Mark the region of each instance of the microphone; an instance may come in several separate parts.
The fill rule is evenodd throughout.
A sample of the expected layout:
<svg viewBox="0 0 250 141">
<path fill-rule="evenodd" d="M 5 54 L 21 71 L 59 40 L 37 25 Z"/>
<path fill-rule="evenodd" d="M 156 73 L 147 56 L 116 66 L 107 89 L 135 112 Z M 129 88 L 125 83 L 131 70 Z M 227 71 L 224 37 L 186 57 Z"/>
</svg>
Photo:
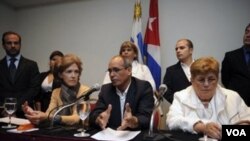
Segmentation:
<svg viewBox="0 0 250 141">
<path fill-rule="evenodd" d="M 101 85 L 97 83 L 95 84 L 83 95 L 78 98 L 77 98 L 76 102 L 83 101 L 81 100 L 85 101 L 89 100 L 90 95 L 94 92 L 97 91 L 99 91 L 101 87 Z"/>
<path fill-rule="evenodd" d="M 163 98 L 164 93 L 165 94 L 167 90 L 167 86 L 165 84 L 161 84 L 159 87 L 158 100 L 162 100 Z"/>
</svg>

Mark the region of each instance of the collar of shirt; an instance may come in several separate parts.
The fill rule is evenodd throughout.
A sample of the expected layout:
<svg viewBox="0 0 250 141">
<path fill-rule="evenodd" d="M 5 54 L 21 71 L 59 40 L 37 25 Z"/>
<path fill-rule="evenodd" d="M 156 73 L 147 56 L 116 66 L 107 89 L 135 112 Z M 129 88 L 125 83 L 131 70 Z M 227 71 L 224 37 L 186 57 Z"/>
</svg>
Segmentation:
<svg viewBox="0 0 250 141">
<path fill-rule="evenodd" d="M 186 64 L 181 62 L 181 66 L 184 71 L 185 74 L 188 80 L 190 81 L 191 77 L 190 69 L 191 63 L 189 66 Z M 195 60 L 191 61 L 194 62 L 194 61 Z"/>
<path fill-rule="evenodd" d="M 18 55 L 13 58 L 16 58 L 15 64 L 17 68 L 21 57 L 21 55 L 19 53 Z M 8 66 L 9 66 L 11 61 L 9 60 L 13 57 L 6 55 L 6 58 Z"/>
</svg>

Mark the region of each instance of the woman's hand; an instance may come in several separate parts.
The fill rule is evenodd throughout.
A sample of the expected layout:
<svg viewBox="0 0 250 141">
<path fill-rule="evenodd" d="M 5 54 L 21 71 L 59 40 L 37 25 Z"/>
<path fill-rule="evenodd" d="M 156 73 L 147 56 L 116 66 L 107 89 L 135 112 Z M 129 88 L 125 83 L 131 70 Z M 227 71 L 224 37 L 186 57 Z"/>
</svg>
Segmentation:
<svg viewBox="0 0 250 141">
<path fill-rule="evenodd" d="M 22 109 L 25 114 L 25 116 L 32 124 L 36 124 L 36 125 L 40 123 L 40 121 L 42 121 L 46 119 L 47 118 L 47 114 L 43 112 L 39 111 L 36 111 L 34 110 L 29 106 L 27 101 L 22 105 Z"/>
</svg>

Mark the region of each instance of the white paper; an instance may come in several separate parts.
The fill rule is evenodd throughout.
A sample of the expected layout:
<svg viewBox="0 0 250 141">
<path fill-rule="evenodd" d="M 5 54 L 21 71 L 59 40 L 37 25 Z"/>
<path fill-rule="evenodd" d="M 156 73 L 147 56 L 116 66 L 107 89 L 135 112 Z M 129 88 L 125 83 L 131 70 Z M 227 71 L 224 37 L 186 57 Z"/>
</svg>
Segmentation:
<svg viewBox="0 0 250 141">
<path fill-rule="evenodd" d="M 202 137 L 198 139 L 200 140 L 198 141 L 217 141 L 219 140 L 207 137 Z"/>
<path fill-rule="evenodd" d="M 117 140 L 122 141 L 127 141 L 132 139 L 136 137 L 141 131 L 122 131 L 114 130 L 110 128 L 107 128 L 91 136 L 93 138 L 97 140 L 102 140 L 117 141 Z"/>
<path fill-rule="evenodd" d="M 38 128 L 31 128 L 33 129 L 26 130 L 22 130 L 12 129 L 6 131 L 8 132 L 16 133 L 29 132 L 39 130 Z"/>
<path fill-rule="evenodd" d="M 11 118 L 11 124 L 21 125 L 24 124 L 28 124 L 31 122 L 29 120 L 20 118 L 12 117 Z M 9 117 L 3 117 L 5 118 L 0 118 L 0 122 L 9 123 Z"/>
</svg>

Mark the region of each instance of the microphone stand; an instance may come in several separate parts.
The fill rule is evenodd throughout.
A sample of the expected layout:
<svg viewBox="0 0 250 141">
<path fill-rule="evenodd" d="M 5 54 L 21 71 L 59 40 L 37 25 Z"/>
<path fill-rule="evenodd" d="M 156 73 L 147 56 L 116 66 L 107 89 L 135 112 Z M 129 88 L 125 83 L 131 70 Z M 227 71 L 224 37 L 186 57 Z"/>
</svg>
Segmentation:
<svg viewBox="0 0 250 141">
<path fill-rule="evenodd" d="M 162 99 L 162 97 L 159 97 L 156 102 L 155 107 L 154 105 L 153 111 L 151 117 L 149 128 L 148 134 L 144 137 L 144 140 L 149 141 L 154 140 L 158 141 L 156 140 L 163 140 L 165 137 L 165 139 L 167 138 L 163 135 L 157 134 L 153 132 L 154 128 L 154 123 L 155 115 L 161 103 Z"/>
<path fill-rule="evenodd" d="M 149 129 L 148 135 L 149 137 L 153 137 L 153 129 L 154 125 L 155 113 L 156 113 L 159 106 L 160 106 L 161 100 L 158 99 L 157 102 L 154 107 L 151 117 Z"/>
</svg>

